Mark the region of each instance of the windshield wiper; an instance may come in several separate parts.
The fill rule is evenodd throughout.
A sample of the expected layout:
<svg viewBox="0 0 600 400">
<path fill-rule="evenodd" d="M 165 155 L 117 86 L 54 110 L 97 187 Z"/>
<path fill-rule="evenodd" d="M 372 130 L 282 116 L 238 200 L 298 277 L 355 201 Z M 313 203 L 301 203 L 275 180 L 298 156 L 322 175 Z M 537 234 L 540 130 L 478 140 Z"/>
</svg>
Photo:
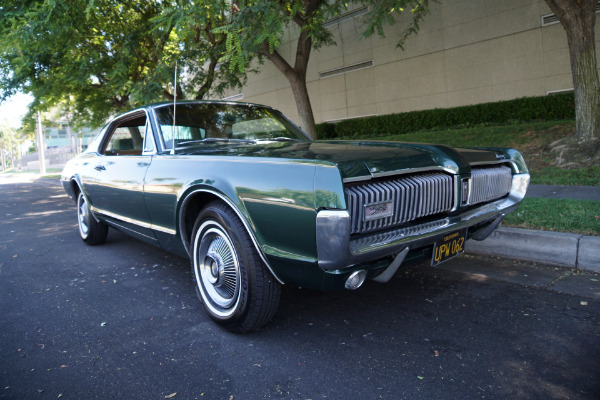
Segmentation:
<svg viewBox="0 0 600 400">
<path fill-rule="evenodd" d="M 196 143 L 212 143 L 225 142 L 223 143 L 232 142 L 250 143 L 254 143 L 254 140 L 239 139 L 219 138 L 215 138 L 211 137 L 209 138 L 199 139 L 186 141 L 177 143 L 178 146 L 191 144 Z"/>
<path fill-rule="evenodd" d="M 258 141 L 282 141 L 280 142 L 287 141 L 297 141 L 298 139 L 291 138 L 287 137 L 276 137 L 274 138 L 260 138 L 255 140 Z"/>
</svg>

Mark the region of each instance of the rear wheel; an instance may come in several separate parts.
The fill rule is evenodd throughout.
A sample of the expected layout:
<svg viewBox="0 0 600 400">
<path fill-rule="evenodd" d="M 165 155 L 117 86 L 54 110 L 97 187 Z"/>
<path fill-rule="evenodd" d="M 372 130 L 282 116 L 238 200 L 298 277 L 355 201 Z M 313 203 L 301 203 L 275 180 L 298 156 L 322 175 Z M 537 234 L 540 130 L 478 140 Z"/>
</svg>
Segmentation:
<svg viewBox="0 0 600 400">
<path fill-rule="evenodd" d="M 104 243 L 107 237 L 108 231 L 108 227 L 105 223 L 96 221 L 90 210 L 83 192 L 80 192 L 77 201 L 77 212 L 79 232 L 81 237 L 84 242 L 90 245 L 96 245 Z"/>
<path fill-rule="evenodd" d="M 280 285 L 266 268 L 241 221 L 231 209 L 221 202 L 212 202 L 202 210 L 197 219 L 193 231 L 191 243 L 191 265 L 197 291 L 206 311 L 211 318 L 226 329 L 237 332 L 246 332 L 258 329 L 272 318 L 277 308 L 280 295 Z"/>
</svg>

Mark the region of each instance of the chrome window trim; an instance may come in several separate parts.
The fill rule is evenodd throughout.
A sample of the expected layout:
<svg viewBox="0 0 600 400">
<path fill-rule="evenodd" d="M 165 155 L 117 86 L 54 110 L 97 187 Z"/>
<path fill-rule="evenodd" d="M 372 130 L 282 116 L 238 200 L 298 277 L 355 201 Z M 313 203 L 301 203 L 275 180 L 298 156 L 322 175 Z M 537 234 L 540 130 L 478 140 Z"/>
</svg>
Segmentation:
<svg viewBox="0 0 600 400">
<path fill-rule="evenodd" d="M 147 114 L 145 133 L 144 135 L 143 146 L 143 150 L 142 155 L 153 155 L 157 154 L 157 148 L 153 133 L 153 131 Z M 153 150 L 149 151 L 146 150 L 146 146 L 148 139 L 152 142 Z"/>
<path fill-rule="evenodd" d="M 241 106 L 250 106 L 250 107 L 266 109 L 275 113 L 300 132 L 308 142 L 312 142 L 314 140 L 310 136 L 279 111 L 269 106 L 250 103 L 230 101 L 226 101 L 206 101 L 201 104 L 214 105 Z M 156 132 L 160 142 L 162 152 L 170 151 L 165 144 L 162 132 L 160 127 L 157 113 L 158 109 L 166 107 L 173 106 L 173 103 L 164 103 L 152 107 L 152 115 L 157 132 Z M 177 102 L 177 105 L 188 104 L 194 104 L 194 102 L 186 101 Z"/>
<path fill-rule="evenodd" d="M 114 155 L 108 155 L 104 154 L 105 149 L 108 143 L 107 142 L 112 135 L 115 128 L 122 123 L 128 120 L 138 118 L 143 113 L 146 118 L 146 127 L 150 126 L 149 125 L 149 115 L 145 109 L 137 109 L 129 112 L 120 116 L 104 128 L 102 132 L 103 136 L 99 145 L 97 149 L 98 154 L 103 156 L 107 156 L 111 157 Z M 145 134 L 144 136 L 142 146 L 144 145 L 145 141 Z M 143 155 L 143 146 L 141 155 Z"/>
<path fill-rule="evenodd" d="M 160 143 L 161 149 L 164 152 L 168 150 L 166 147 L 162 133 L 162 132 L 158 123 L 157 109 L 162 107 L 160 106 L 156 106 L 158 107 L 153 107 L 152 110 L 153 119 L 155 123 L 154 124 L 156 127 L 157 131 L 157 135 Z"/>
</svg>

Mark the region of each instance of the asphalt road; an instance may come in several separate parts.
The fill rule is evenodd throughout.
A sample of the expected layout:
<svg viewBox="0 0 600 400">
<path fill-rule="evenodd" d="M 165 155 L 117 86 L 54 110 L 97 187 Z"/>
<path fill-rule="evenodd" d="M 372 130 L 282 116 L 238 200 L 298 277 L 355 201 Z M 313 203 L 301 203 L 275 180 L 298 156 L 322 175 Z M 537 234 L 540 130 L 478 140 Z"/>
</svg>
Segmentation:
<svg viewBox="0 0 600 400">
<path fill-rule="evenodd" d="M 387 285 L 368 282 L 358 291 L 325 293 L 285 287 L 276 320 L 259 332 L 236 336 L 217 327 L 205 316 L 195 294 L 188 262 L 111 230 L 107 244 L 89 248 L 78 238 L 74 206 L 57 184 L 35 182 L 0 184 L 0 399 L 17 399 L 329 399 L 600 399 L 600 275 L 496 259 L 463 256 L 435 269 L 423 265 L 400 271 Z"/>
</svg>

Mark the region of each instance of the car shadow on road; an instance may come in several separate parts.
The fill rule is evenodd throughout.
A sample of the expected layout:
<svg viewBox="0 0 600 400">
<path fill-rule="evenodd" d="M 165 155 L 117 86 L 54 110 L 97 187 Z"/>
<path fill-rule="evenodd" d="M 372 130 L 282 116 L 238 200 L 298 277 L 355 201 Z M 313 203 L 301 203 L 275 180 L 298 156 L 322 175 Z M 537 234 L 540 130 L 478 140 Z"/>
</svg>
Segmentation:
<svg viewBox="0 0 600 400">
<path fill-rule="evenodd" d="M 435 269 L 422 265 L 401 269 L 387 285 L 369 281 L 357 291 L 324 292 L 284 287 L 276 319 L 259 331 L 239 336 L 217 327 L 203 311 L 195 292 L 188 261 L 111 230 L 106 245 L 86 246 L 78 236 L 74 204 L 56 188 L 42 202 L 35 186 L 29 185 L 12 201 L 3 210 L 1 275 L 3 310 L 0 348 L 3 352 L 2 376 L 14 389 L 19 382 L 24 398 L 44 383 L 47 393 L 86 397 L 87 388 L 96 386 L 98 398 L 118 397 L 124 393 L 136 393 L 145 398 L 162 398 L 177 391 L 179 398 L 385 398 L 389 399 L 474 398 L 573 398 L 596 399 L 600 397 L 600 300 L 548 290 L 546 285 L 533 285 L 491 278 L 475 279 L 466 266 L 477 261 L 464 259 L 463 269 Z"/>
</svg>

